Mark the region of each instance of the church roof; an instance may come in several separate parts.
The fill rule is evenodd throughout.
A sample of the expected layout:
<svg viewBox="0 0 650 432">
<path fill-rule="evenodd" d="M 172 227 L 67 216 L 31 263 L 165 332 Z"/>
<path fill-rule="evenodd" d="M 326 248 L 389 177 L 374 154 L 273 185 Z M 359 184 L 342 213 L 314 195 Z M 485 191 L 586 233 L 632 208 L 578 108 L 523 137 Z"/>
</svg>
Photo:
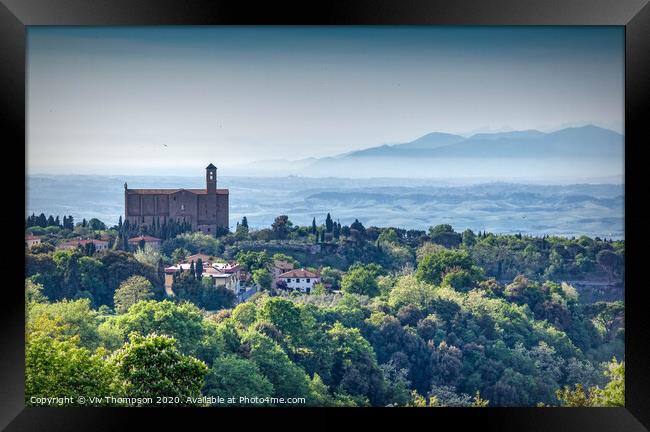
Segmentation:
<svg viewBox="0 0 650 432">
<path fill-rule="evenodd" d="M 211 162 L 206 168 L 207 169 L 216 169 L 216 165 L 215 167 Z"/>
<path fill-rule="evenodd" d="M 140 194 L 172 194 L 184 190 L 199 195 L 203 194 L 207 194 L 207 189 L 183 189 L 179 188 L 177 189 L 127 189 L 127 193 Z M 215 193 L 222 195 L 229 195 L 229 189 L 217 189 Z"/>
</svg>

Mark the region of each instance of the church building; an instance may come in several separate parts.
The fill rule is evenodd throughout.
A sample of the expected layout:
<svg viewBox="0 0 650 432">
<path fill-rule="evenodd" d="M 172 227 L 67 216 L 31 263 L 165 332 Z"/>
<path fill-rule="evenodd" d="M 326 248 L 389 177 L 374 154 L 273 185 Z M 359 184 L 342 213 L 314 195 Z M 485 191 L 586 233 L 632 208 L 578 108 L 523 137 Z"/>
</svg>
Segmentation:
<svg viewBox="0 0 650 432">
<path fill-rule="evenodd" d="M 206 167 L 206 189 L 129 189 L 125 182 L 125 221 L 128 220 L 130 224 L 145 225 L 150 225 L 159 220 L 160 225 L 173 219 L 179 222 L 190 222 L 193 230 L 213 235 L 220 230 L 228 230 L 229 212 L 229 189 L 217 189 L 217 169 L 212 163 Z"/>
</svg>

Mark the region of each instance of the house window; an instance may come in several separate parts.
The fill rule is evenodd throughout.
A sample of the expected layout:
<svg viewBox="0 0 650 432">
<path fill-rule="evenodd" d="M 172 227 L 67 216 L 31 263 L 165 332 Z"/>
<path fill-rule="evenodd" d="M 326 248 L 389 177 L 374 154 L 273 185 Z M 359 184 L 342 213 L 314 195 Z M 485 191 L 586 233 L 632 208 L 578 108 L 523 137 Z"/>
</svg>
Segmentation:
<svg viewBox="0 0 650 432">
<path fill-rule="evenodd" d="M 290 277 L 289 279 L 288 277 L 287 282 L 290 283 L 291 281 Z"/>
<path fill-rule="evenodd" d="M 298 278 L 296 278 L 296 282 L 299 283 L 300 281 L 300 279 Z"/>
<path fill-rule="evenodd" d="M 310 278 L 307 278 L 306 281 L 306 283 L 310 283 Z"/>
</svg>

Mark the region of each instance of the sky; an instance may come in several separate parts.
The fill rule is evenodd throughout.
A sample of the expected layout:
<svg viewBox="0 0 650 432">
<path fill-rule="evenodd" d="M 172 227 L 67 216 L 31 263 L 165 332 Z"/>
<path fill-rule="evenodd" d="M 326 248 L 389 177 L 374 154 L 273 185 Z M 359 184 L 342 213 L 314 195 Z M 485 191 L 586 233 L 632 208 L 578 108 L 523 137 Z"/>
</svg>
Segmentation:
<svg viewBox="0 0 650 432">
<path fill-rule="evenodd" d="M 330 156 L 373 146 L 406 142 L 433 131 L 470 135 L 479 132 L 533 129 L 545 131 L 590 123 L 623 133 L 624 116 L 624 27 L 362 27 L 161 27 L 28 27 L 27 61 L 27 173 L 32 174 L 75 174 L 192 175 L 212 161 L 227 176 L 227 168 L 261 160 L 289 159 Z"/>
</svg>

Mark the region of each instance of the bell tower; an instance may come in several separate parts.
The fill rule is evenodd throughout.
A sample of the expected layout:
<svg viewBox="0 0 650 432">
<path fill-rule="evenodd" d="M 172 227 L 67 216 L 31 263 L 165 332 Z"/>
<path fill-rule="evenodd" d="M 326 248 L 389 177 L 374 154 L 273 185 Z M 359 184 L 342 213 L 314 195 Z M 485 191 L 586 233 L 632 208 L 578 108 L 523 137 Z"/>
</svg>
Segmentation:
<svg viewBox="0 0 650 432">
<path fill-rule="evenodd" d="M 217 169 L 211 162 L 206 168 L 206 189 L 208 195 L 215 195 L 217 187 Z"/>
</svg>

